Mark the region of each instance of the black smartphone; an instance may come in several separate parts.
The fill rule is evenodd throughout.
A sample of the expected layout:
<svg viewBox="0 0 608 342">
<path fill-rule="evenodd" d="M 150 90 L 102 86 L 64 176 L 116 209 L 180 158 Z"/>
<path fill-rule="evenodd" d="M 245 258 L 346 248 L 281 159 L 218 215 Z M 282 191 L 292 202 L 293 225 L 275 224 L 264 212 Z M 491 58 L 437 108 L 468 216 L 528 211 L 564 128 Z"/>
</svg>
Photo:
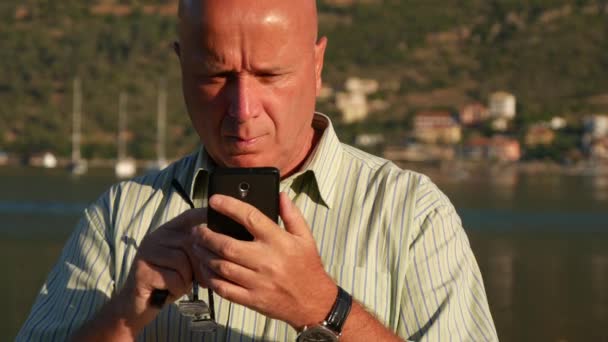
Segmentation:
<svg viewBox="0 0 608 342">
<path fill-rule="evenodd" d="M 217 168 L 210 174 L 208 192 L 208 199 L 215 194 L 221 194 L 233 197 L 249 204 L 255 207 L 275 222 L 278 222 L 279 210 L 279 184 L 280 178 L 278 169 L 271 167 L 263 167 L 261 168 Z M 248 241 L 252 241 L 253 237 L 245 227 L 226 216 L 217 212 L 209 207 L 208 216 L 208 226 L 213 230 L 230 236 L 236 239 Z"/>
</svg>

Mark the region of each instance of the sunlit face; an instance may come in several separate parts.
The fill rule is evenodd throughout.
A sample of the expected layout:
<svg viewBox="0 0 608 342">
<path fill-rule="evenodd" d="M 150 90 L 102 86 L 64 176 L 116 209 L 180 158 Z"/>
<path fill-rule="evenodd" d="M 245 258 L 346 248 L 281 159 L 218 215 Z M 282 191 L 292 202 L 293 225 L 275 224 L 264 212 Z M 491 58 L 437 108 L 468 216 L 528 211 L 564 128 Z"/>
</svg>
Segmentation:
<svg viewBox="0 0 608 342">
<path fill-rule="evenodd" d="M 314 113 L 315 98 L 321 84 L 320 78 L 325 46 L 325 38 L 315 44 L 314 28 L 309 27 L 310 19 L 302 19 L 295 6 L 289 7 L 290 1 L 277 1 L 223 0 L 203 2 L 198 24 L 182 25 L 180 32 L 180 56 L 182 71 L 184 96 L 191 120 L 209 154 L 219 165 L 231 167 L 248 167 L 271 166 L 279 168 L 282 175 L 292 172 L 302 161 L 312 147 L 313 131 L 311 124 Z"/>
</svg>

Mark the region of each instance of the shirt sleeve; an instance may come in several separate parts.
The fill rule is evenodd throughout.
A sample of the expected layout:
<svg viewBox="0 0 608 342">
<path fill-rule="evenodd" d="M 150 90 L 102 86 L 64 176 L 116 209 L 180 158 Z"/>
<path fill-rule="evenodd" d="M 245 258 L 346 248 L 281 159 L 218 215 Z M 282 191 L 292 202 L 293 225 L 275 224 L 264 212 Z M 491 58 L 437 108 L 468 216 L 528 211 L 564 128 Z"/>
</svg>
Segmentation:
<svg viewBox="0 0 608 342">
<path fill-rule="evenodd" d="M 58 261 L 55 265 L 42 287 L 27 319 L 16 337 L 16 341 L 64 341 L 99 309 L 110 297 L 114 289 L 112 258 L 112 248 L 106 235 L 104 211 L 102 205 L 94 205 L 85 210 L 83 217 L 68 240 Z"/>
<path fill-rule="evenodd" d="M 488 304 L 481 274 L 460 219 L 454 208 L 445 195 L 429 182 L 417 200 L 413 229 L 408 245 L 403 247 L 409 249 L 410 258 L 405 277 L 405 284 L 402 289 L 401 311 L 397 327 L 397 334 L 414 341 L 498 341 Z"/>
</svg>

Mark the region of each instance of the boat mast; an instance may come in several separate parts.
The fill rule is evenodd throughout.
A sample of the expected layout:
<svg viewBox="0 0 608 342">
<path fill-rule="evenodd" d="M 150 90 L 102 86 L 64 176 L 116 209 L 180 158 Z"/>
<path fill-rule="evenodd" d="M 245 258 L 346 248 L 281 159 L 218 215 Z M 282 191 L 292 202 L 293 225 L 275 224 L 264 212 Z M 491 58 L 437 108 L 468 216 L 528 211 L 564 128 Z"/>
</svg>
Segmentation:
<svg viewBox="0 0 608 342">
<path fill-rule="evenodd" d="M 73 81 L 73 116 L 72 145 L 72 163 L 74 164 L 78 163 L 81 159 L 81 153 L 80 149 L 81 141 L 81 126 L 82 104 L 82 100 L 81 81 L 77 76 Z"/>
<path fill-rule="evenodd" d="M 157 105 L 158 105 L 157 120 L 157 139 L 156 143 L 157 155 L 157 162 L 161 168 L 163 167 L 166 161 L 166 152 L 165 148 L 166 142 L 166 122 L 167 100 L 166 79 L 161 78 L 159 85 L 159 89 Z"/>
<path fill-rule="evenodd" d="M 126 126 L 127 122 L 126 113 L 126 109 L 128 98 L 126 93 L 121 92 L 119 98 L 119 103 L 118 142 L 118 161 L 126 159 Z"/>
</svg>

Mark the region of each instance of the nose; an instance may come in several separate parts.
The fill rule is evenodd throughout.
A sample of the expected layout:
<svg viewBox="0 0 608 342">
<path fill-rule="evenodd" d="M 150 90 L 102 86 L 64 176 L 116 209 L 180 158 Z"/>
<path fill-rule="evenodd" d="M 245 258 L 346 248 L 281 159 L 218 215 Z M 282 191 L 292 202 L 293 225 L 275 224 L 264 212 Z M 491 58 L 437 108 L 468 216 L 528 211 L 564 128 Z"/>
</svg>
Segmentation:
<svg viewBox="0 0 608 342">
<path fill-rule="evenodd" d="M 238 76 L 233 79 L 230 86 L 229 102 L 228 115 L 233 118 L 238 122 L 244 122 L 257 116 L 260 111 L 260 100 L 258 92 L 256 88 L 255 79 L 252 79 L 246 76 Z"/>
</svg>

